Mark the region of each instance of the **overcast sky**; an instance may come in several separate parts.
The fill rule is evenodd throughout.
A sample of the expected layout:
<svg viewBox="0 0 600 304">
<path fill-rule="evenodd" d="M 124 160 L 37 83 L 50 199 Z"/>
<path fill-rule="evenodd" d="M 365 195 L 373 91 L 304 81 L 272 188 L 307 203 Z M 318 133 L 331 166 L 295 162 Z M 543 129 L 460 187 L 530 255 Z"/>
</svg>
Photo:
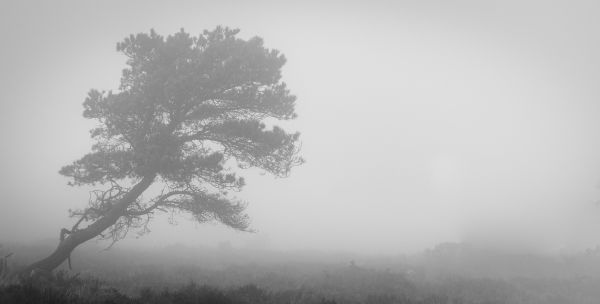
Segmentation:
<svg viewBox="0 0 600 304">
<path fill-rule="evenodd" d="M 82 103 L 89 89 L 116 90 L 126 58 L 115 51 L 115 44 L 130 34 L 154 29 L 164 36 L 182 29 L 194 34 L 221 24 L 241 29 L 240 37 L 262 36 L 267 47 L 279 49 L 288 59 L 282 76 L 297 99 L 298 120 L 283 126 L 302 132 L 302 153 L 308 163 L 296 168 L 287 180 L 250 173 L 246 189 L 237 195 L 247 201 L 255 234 L 237 233 L 217 225 L 196 225 L 183 216 L 176 227 L 161 219 L 152 224 L 152 234 L 123 241 L 122 246 L 157 246 L 174 243 L 215 245 L 226 240 L 239 247 L 349 251 L 374 254 L 391 254 L 422 250 L 438 243 L 465 241 L 545 252 L 580 249 L 600 245 L 600 208 L 593 203 L 600 198 L 600 5 L 595 1 L 237 1 L 3 1 L 0 5 L 0 96 L 1 180 L 0 240 L 36 241 L 58 237 L 59 228 L 73 225 L 66 210 L 85 206 L 89 189 L 71 188 L 57 170 L 90 151 L 89 129 L 95 124 L 82 118 Z"/>
</svg>

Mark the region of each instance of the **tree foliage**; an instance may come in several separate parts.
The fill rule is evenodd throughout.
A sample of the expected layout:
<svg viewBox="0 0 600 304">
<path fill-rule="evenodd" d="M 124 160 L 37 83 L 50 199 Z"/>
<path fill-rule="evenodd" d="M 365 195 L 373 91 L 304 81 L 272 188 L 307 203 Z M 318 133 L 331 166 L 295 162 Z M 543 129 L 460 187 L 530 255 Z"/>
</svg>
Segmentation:
<svg viewBox="0 0 600 304">
<path fill-rule="evenodd" d="M 95 142 L 90 153 L 61 169 L 60 173 L 70 178 L 70 185 L 107 185 L 106 189 L 93 192 L 88 208 L 72 211 L 72 215 L 80 218 L 73 230 L 81 223 L 101 218 L 131 189 L 124 185 L 146 178 L 162 182 L 164 189 L 160 195 L 143 202 L 141 195 L 127 206 L 119 220 L 111 227 L 108 237 L 118 241 L 132 228 L 141 228 L 144 232 L 154 211 L 189 212 L 198 222 L 217 221 L 238 230 L 247 230 L 249 226 L 248 216 L 244 213 L 245 203 L 231 197 L 229 190 L 239 191 L 246 182 L 232 168 L 234 163 L 239 168 L 255 167 L 278 176 L 287 176 L 291 168 L 303 162 L 299 155 L 299 133 L 289 133 L 277 126 L 267 127 L 266 120 L 289 120 L 296 117 L 294 109 L 296 99 L 281 80 L 281 69 L 287 59 L 277 51 L 266 48 L 261 38 L 255 37 L 245 41 L 237 37 L 239 30 L 219 27 L 194 37 L 182 30 L 165 38 L 154 31 L 129 36 L 117 45 L 117 50 L 127 56 L 127 67 L 123 70 L 119 90 L 113 91 L 91 90 L 84 102 L 84 117 L 96 120 L 99 125 L 90 132 Z"/>
</svg>

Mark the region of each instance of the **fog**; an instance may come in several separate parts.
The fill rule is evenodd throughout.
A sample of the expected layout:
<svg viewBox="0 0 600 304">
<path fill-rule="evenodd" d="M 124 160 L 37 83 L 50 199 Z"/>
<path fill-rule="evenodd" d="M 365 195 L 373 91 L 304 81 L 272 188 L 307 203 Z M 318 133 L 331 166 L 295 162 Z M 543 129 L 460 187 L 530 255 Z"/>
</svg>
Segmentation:
<svg viewBox="0 0 600 304">
<path fill-rule="evenodd" d="M 130 34 L 152 30 L 167 36 L 182 28 L 193 34 L 222 25 L 241 29 L 240 37 L 264 37 L 266 46 L 280 50 L 287 58 L 282 77 L 297 98 L 297 120 L 282 123 L 287 129 L 300 131 L 305 164 L 295 168 L 287 179 L 275 178 L 252 169 L 245 173 L 248 185 L 237 196 L 249 202 L 248 210 L 255 233 L 236 232 L 220 225 L 197 224 L 183 215 L 173 227 L 164 216 L 151 224 L 152 233 L 137 239 L 135 233 L 115 246 L 158 247 L 167 245 L 212 246 L 230 243 L 232 247 L 292 251 L 302 250 L 378 254 L 417 252 L 444 242 L 467 242 L 509 251 L 555 253 L 579 251 L 600 245 L 600 190 L 600 56 L 600 4 L 593 1 L 519 1 L 485 2 L 474 1 L 297 1 L 124 1 L 3 1 L 0 11 L 0 72 L 2 115 L 0 122 L 2 198 L 0 216 L 0 241 L 34 242 L 57 238 L 60 228 L 73 226 L 67 210 L 86 206 L 89 188 L 71 188 L 57 170 L 90 151 L 89 129 L 95 124 L 82 118 L 82 103 L 89 89 L 116 90 L 126 58 L 115 50 L 115 44 Z"/>
</svg>

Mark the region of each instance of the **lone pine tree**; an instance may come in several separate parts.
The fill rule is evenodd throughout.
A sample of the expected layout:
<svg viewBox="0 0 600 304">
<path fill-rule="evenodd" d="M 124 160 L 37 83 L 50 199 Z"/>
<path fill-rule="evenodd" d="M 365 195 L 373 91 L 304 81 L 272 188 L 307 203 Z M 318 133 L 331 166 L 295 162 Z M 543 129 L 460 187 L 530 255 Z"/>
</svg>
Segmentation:
<svg viewBox="0 0 600 304">
<path fill-rule="evenodd" d="M 99 125 L 90 132 L 95 141 L 90 153 L 61 169 L 60 174 L 70 178 L 69 184 L 75 186 L 101 186 L 102 190 L 93 191 L 88 206 L 70 213 L 77 221 L 71 229 L 61 229 L 59 245 L 51 255 L 25 268 L 24 273 L 34 270 L 51 271 L 64 262 L 78 245 L 96 237 L 119 241 L 133 228 L 143 232 L 155 213 L 160 211 L 189 213 L 199 222 L 216 221 L 237 230 L 248 231 L 249 222 L 244 203 L 230 196 L 229 190 L 240 190 L 244 185 L 244 179 L 235 173 L 233 167 L 246 168 L 255 167 L 278 176 L 287 176 L 292 167 L 303 162 L 299 155 L 299 133 L 289 133 L 277 126 L 267 127 L 264 120 L 289 120 L 295 118 L 295 98 L 281 81 L 281 69 L 286 60 L 278 51 L 265 48 L 262 39 L 257 37 L 246 40 L 235 37 L 240 30 L 218 27 L 194 37 L 182 30 L 165 38 L 152 31 L 129 36 L 116 46 L 127 58 L 127 67 L 123 70 L 118 92 L 91 90 L 84 102 L 84 117 L 96 120 Z M 164 191 L 148 200 L 141 196 L 151 185 L 160 183 Z"/>
</svg>

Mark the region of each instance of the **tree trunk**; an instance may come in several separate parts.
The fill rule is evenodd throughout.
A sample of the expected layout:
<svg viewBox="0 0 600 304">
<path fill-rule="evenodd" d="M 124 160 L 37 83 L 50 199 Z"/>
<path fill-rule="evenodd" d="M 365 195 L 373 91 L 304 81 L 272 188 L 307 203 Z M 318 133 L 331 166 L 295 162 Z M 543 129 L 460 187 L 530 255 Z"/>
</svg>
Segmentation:
<svg viewBox="0 0 600 304">
<path fill-rule="evenodd" d="M 118 219 L 122 216 L 129 205 L 133 202 L 153 183 L 155 175 L 150 176 L 146 176 L 118 201 L 113 206 L 106 214 L 87 227 L 83 229 L 75 231 L 70 234 L 62 241 L 51 255 L 41 260 L 30 265 L 16 274 L 19 275 L 29 275 L 34 270 L 38 270 L 50 272 L 63 263 L 70 255 L 73 250 L 79 245 L 99 235 L 105 230 L 117 222 Z"/>
</svg>

